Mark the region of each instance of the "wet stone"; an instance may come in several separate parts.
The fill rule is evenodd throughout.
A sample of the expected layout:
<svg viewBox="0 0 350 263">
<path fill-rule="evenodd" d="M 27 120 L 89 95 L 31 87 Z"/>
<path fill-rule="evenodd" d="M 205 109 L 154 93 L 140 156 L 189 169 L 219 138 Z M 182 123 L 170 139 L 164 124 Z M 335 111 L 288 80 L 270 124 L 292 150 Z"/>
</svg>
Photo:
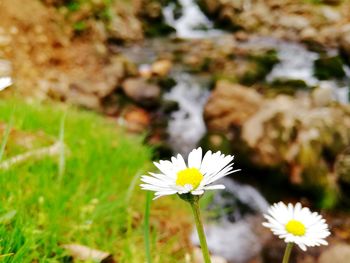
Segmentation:
<svg viewBox="0 0 350 263">
<path fill-rule="evenodd" d="M 144 79 L 140 78 L 131 78 L 129 79 L 128 79 L 122 84 L 122 88 L 126 95 L 127 96 L 133 100 L 141 105 L 146 106 L 153 106 L 157 104 L 158 104 L 160 98 L 161 92 L 160 87 L 154 84 L 150 83 Z"/>
</svg>

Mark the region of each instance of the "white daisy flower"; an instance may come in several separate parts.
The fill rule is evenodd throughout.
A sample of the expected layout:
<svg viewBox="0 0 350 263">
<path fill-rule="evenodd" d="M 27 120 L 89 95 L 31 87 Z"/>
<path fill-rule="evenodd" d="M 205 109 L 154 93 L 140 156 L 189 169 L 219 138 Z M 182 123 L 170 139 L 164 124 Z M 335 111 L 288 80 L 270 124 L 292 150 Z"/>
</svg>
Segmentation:
<svg viewBox="0 0 350 263">
<path fill-rule="evenodd" d="M 149 173 L 150 176 L 145 175 L 141 177 L 142 182 L 141 187 L 144 190 L 155 191 L 155 199 L 162 196 L 176 194 L 176 193 L 181 194 L 190 193 L 194 195 L 202 195 L 205 190 L 223 189 L 226 187 L 222 184 L 216 185 L 210 185 L 215 181 L 225 176 L 240 170 L 233 170 L 233 163 L 231 163 L 234 157 L 230 155 L 226 156 L 219 151 L 214 153 L 207 151 L 203 158 L 201 148 L 198 148 L 191 151 L 189 155 L 187 164 L 182 156 L 179 153 L 176 157 L 172 157 L 170 161 L 166 160 L 162 160 L 158 163 L 154 162 L 155 166 L 160 170 L 160 173 Z"/>
<path fill-rule="evenodd" d="M 264 227 L 270 228 L 272 232 L 287 243 L 296 243 L 304 252 L 309 247 L 324 245 L 328 244 L 325 238 L 329 236 L 330 234 L 326 221 L 318 213 L 309 211 L 309 208 L 303 207 L 298 202 L 294 207 L 292 204 L 288 204 L 288 206 L 281 202 L 279 202 L 271 206 L 268 211 L 268 214 L 264 215 L 268 222 L 263 223 Z"/>
</svg>

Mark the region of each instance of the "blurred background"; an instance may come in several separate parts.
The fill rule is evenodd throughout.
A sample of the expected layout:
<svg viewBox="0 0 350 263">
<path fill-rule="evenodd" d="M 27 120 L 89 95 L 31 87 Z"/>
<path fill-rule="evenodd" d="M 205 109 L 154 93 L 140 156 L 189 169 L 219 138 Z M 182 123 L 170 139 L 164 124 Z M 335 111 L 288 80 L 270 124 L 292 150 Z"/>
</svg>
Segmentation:
<svg viewBox="0 0 350 263">
<path fill-rule="evenodd" d="M 291 262 L 306 263 L 344 263 L 350 261 L 350 147 L 350 118 L 349 95 L 350 61 L 350 1 L 344 0 L 0 0 L 0 187 L 0 249 L 4 262 L 91 262 L 85 250 L 91 248 L 108 252 L 93 262 L 145 262 L 143 236 L 145 194 L 138 189 L 138 176 L 153 168 L 151 161 L 168 158 L 177 153 L 186 155 L 196 147 L 235 155 L 235 166 L 243 171 L 223 180 L 227 190 L 214 192 L 203 198 L 209 247 L 215 258 L 214 262 L 245 263 L 281 262 L 284 245 L 261 226 L 262 216 L 269 204 L 277 201 L 298 202 L 322 212 L 332 228 L 329 247 L 311 249 L 306 254 L 296 249 Z M 192 223 L 189 210 L 178 200 L 167 197 L 151 204 L 152 256 L 155 262 L 201 262 L 196 235 L 191 233 Z"/>
</svg>

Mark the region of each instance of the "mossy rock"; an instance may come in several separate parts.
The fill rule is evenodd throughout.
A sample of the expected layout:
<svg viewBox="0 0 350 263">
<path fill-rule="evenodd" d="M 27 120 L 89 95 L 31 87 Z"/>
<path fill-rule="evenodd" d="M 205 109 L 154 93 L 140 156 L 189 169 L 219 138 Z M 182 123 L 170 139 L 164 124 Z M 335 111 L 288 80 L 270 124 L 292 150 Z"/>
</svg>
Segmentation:
<svg viewBox="0 0 350 263">
<path fill-rule="evenodd" d="M 275 64 L 279 62 L 278 56 L 276 50 L 268 50 L 262 54 L 258 54 L 249 56 L 248 59 L 253 63 L 252 65 L 252 69 L 245 73 L 240 79 L 240 83 L 246 85 L 251 85 L 257 82 L 262 81 L 264 80 L 269 73 L 273 68 Z"/>
<path fill-rule="evenodd" d="M 324 56 L 314 61 L 314 74 L 317 78 L 321 80 L 336 79 L 340 79 L 345 77 L 346 75 L 343 67 L 343 63 L 340 57 L 339 56 L 327 57 Z"/>
<path fill-rule="evenodd" d="M 169 35 L 170 34 L 176 32 L 176 30 L 172 27 L 170 25 L 166 24 L 164 17 L 162 13 L 162 6 L 166 5 L 167 3 L 163 1 L 150 1 L 145 4 L 144 9 L 141 14 L 144 24 L 143 22 L 143 27 L 145 35 L 149 37 L 153 37 Z"/>
<path fill-rule="evenodd" d="M 275 80 L 268 84 L 264 86 L 266 93 L 274 95 L 280 94 L 293 95 L 299 90 L 310 90 L 314 88 L 307 85 L 305 81 L 297 79 L 275 79 Z"/>
</svg>

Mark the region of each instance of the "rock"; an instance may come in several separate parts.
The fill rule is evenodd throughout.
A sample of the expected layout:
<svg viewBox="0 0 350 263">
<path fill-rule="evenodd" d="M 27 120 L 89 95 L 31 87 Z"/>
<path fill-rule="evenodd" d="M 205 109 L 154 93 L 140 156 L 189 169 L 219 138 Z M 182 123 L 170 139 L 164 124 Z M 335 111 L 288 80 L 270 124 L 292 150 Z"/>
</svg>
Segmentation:
<svg viewBox="0 0 350 263">
<path fill-rule="evenodd" d="M 0 59 L 0 77 L 4 77 L 9 76 L 12 74 L 12 65 L 10 61 L 2 59 Z"/>
<path fill-rule="evenodd" d="M 118 12 L 116 15 L 113 15 L 111 20 L 108 26 L 108 34 L 109 38 L 124 42 L 125 41 L 138 41 L 143 39 L 143 31 L 141 22 L 132 14 L 120 14 L 119 16 Z"/>
<path fill-rule="evenodd" d="M 348 263 L 350 258 L 350 245 L 349 245 L 345 243 L 340 243 L 330 247 L 322 253 L 320 257 L 318 262 L 321 263 Z"/>
<path fill-rule="evenodd" d="M 341 20 L 342 17 L 340 12 L 333 8 L 329 7 L 323 7 L 321 10 L 322 14 L 327 21 L 331 23 L 335 23 Z"/>
<path fill-rule="evenodd" d="M 128 131 L 138 133 L 145 132 L 150 126 L 151 119 L 149 113 L 143 109 L 138 107 L 131 107 L 127 109 L 123 116 L 125 123 L 124 123 Z"/>
<path fill-rule="evenodd" d="M 232 84 L 226 81 L 219 81 L 209 98 L 204 111 L 204 118 L 209 129 L 213 131 L 227 131 L 232 126 L 240 126 L 252 116 L 260 107 L 263 101 L 262 96 L 252 89 L 247 88 L 238 84 Z"/>
<path fill-rule="evenodd" d="M 146 2 L 145 1 L 144 8 L 143 12 L 144 11 L 146 16 L 151 19 L 153 20 L 157 20 L 162 17 L 162 7 L 160 3 L 155 1 L 149 1 L 148 3 Z"/>
<path fill-rule="evenodd" d="M 234 31 L 241 29 L 249 33 L 255 33 L 259 35 L 274 36 L 272 37 L 297 41 L 306 40 L 318 43 L 327 46 L 338 46 L 337 38 L 341 33 L 341 25 L 348 25 L 349 17 L 348 12 L 342 12 L 350 6 L 348 1 L 332 0 L 303 1 L 296 3 L 291 0 L 283 0 L 277 1 L 273 0 L 265 1 L 239 0 L 200 0 L 199 2 L 201 7 L 214 21 L 217 26 Z M 333 5 L 340 4 L 339 8 L 322 5 L 321 3 Z M 319 4 L 314 3 L 319 2 Z"/>
<path fill-rule="evenodd" d="M 308 19 L 302 16 L 296 15 L 282 15 L 279 20 L 279 24 L 284 27 L 289 28 L 295 29 L 297 30 L 301 30 L 310 26 Z"/>
<path fill-rule="evenodd" d="M 118 87 L 123 79 L 127 76 L 135 74 L 135 65 L 127 60 L 123 57 L 118 55 L 119 56 L 111 56 L 103 67 L 98 69 L 100 71 L 95 75 L 89 74 L 78 69 L 76 71 L 68 73 L 60 72 L 53 70 L 47 72 L 46 79 L 41 80 L 38 85 L 43 91 L 53 98 L 64 101 L 67 101 L 76 105 L 82 106 L 90 109 L 101 110 L 101 101 L 112 94 Z"/>
<path fill-rule="evenodd" d="M 130 78 L 126 80 L 122 83 L 122 88 L 126 95 L 133 100 L 141 105 L 146 106 L 153 106 L 157 104 L 158 104 L 160 98 L 161 92 L 160 87 L 154 84 L 152 84 L 141 78 Z"/>
<path fill-rule="evenodd" d="M 107 252 L 100 251 L 89 247 L 77 244 L 69 244 L 65 245 L 61 246 L 68 251 L 72 256 L 75 260 L 79 260 L 86 261 L 91 260 L 96 262 L 107 263 L 113 263 L 115 262 L 111 254 Z"/>
<path fill-rule="evenodd" d="M 340 51 L 342 55 L 345 59 L 348 65 L 349 63 L 350 65 L 350 26 L 347 26 L 343 28 L 342 33 L 340 36 L 339 43 L 340 41 Z"/>
<path fill-rule="evenodd" d="M 316 88 L 312 93 L 312 97 L 313 103 L 316 107 L 320 107 L 329 105 L 333 100 L 333 92 L 332 88 Z"/>
<path fill-rule="evenodd" d="M 266 100 L 261 106 L 260 110 L 253 115 L 243 124 L 242 133 L 242 137 L 250 146 L 260 152 L 260 157 L 262 162 L 277 164 L 283 160 L 288 161 L 297 158 L 298 154 L 302 154 L 303 150 L 302 145 L 307 145 L 314 141 L 324 146 L 332 144 L 335 146 L 339 141 L 334 138 L 328 141 L 331 138 L 324 137 L 326 131 L 331 133 L 345 132 L 342 145 L 346 146 L 346 138 L 350 135 L 346 130 L 345 126 L 350 125 L 350 117 L 347 112 L 340 108 L 313 108 L 309 99 L 305 100 L 295 99 L 281 95 L 273 99 Z M 313 154 L 320 158 L 321 151 L 317 151 L 315 146 Z M 295 134 L 289 133 L 298 125 L 299 127 Z M 309 159 L 306 163 L 309 165 L 317 161 Z M 294 153 L 293 148 L 297 145 L 298 150 Z M 283 145 L 287 145 L 291 143 L 286 149 Z M 327 131 L 330 127 L 333 131 Z M 278 143 L 282 148 L 278 149 Z M 269 131 L 268 127 L 273 129 Z M 292 147 L 295 142 L 296 144 Z"/>
<path fill-rule="evenodd" d="M 283 95 L 279 95 L 274 98 L 263 98 L 257 91 L 227 82 L 219 82 L 214 90 L 205 107 L 205 118 L 209 133 L 220 131 L 230 140 L 231 149 L 243 149 L 252 167 L 263 167 L 267 169 L 273 168 L 284 174 L 289 174 L 288 181 L 293 184 L 299 185 L 315 193 L 313 201 L 320 206 L 329 208 L 334 205 L 339 197 L 336 184 L 340 182 L 334 178 L 334 161 L 346 148 L 350 139 L 350 106 L 328 102 L 330 97 L 325 96 L 319 91 L 315 92 L 312 96 L 308 95 L 299 96 L 295 98 Z M 343 176 L 345 182 L 349 180 Z"/>
<path fill-rule="evenodd" d="M 305 41 L 317 39 L 318 34 L 317 30 L 313 27 L 307 27 L 303 29 L 300 34 L 301 38 L 301 40 Z"/>
<path fill-rule="evenodd" d="M 152 73 L 158 76 L 159 76 L 163 77 L 168 75 L 172 67 L 172 62 L 169 60 L 159 60 L 155 62 L 154 62 L 151 67 Z"/>
<path fill-rule="evenodd" d="M 346 109 L 338 107 L 313 107 L 310 100 L 296 100 L 289 97 L 279 95 L 275 99 L 265 101 L 260 110 L 245 122 L 242 129 L 242 139 L 249 145 L 250 149 L 254 152 L 251 156 L 251 160 L 258 165 L 273 167 L 284 163 L 290 167 L 289 175 L 289 179 L 291 183 L 299 184 L 310 190 L 317 191 L 318 195 L 315 197 L 320 206 L 329 208 L 335 204 L 338 197 L 337 192 L 331 179 L 332 169 L 328 163 L 329 158 L 333 159 L 344 150 L 350 137 L 346 127 L 350 127 L 350 116 Z M 296 170 L 292 168 L 299 168 Z"/>
<path fill-rule="evenodd" d="M 72 84 L 71 86 L 70 84 L 70 89 L 65 94 L 66 98 L 65 98 L 68 103 L 70 103 L 90 109 L 99 110 L 101 109 L 101 104 L 100 100 L 96 95 L 89 93 L 83 92 L 85 91 L 80 90 L 76 84 Z"/>
</svg>

